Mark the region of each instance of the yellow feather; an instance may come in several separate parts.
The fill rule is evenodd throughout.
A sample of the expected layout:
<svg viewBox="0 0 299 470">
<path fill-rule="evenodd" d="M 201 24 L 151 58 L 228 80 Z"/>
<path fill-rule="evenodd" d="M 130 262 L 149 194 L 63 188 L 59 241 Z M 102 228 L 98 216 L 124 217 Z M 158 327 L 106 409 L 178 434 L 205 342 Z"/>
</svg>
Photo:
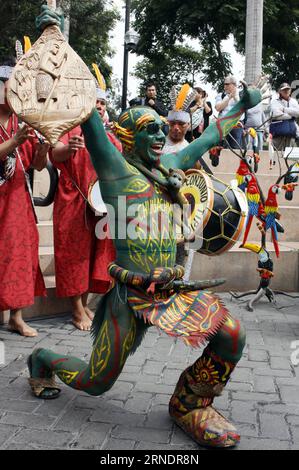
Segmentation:
<svg viewBox="0 0 299 470">
<path fill-rule="evenodd" d="M 183 105 L 190 89 L 191 88 L 190 85 L 186 84 L 184 84 L 178 94 L 176 102 L 175 108 L 177 111 L 182 110 Z"/>
<path fill-rule="evenodd" d="M 28 36 L 24 36 L 24 52 L 27 53 L 31 48 L 31 42 L 29 37 Z"/>
<path fill-rule="evenodd" d="M 93 63 L 92 66 L 95 72 L 99 86 L 103 91 L 106 91 L 106 84 L 104 78 L 99 69 L 97 65 L 98 64 Z"/>
</svg>

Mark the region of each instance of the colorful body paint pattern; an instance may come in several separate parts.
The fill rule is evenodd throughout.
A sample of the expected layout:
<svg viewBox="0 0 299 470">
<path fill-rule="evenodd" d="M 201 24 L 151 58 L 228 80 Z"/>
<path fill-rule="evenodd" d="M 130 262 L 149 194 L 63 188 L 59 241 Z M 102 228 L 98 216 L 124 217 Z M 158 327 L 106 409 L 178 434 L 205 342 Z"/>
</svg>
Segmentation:
<svg viewBox="0 0 299 470">
<path fill-rule="evenodd" d="M 225 321 L 229 313 L 222 303 L 220 299 L 206 292 L 199 291 L 195 291 L 184 293 L 176 293 L 170 296 L 166 291 L 160 294 L 150 295 L 145 292 L 128 289 L 128 302 L 134 313 L 145 321 L 156 326 L 169 335 L 181 338 L 187 344 L 191 346 L 196 347 L 207 341 L 215 334 Z"/>
</svg>

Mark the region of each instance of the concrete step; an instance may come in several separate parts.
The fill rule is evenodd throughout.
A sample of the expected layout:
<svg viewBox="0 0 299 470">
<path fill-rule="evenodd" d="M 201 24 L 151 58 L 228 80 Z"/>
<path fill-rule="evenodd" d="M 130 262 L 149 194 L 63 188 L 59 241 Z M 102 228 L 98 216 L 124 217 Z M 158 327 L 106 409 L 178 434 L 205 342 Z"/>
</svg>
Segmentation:
<svg viewBox="0 0 299 470">
<path fill-rule="evenodd" d="M 193 279 L 207 279 L 226 278 L 228 282 L 216 289 L 223 292 L 231 290 L 240 291 L 245 291 L 257 288 L 259 284 L 259 276 L 256 271 L 258 260 L 258 255 L 247 250 L 234 247 L 230 251 L 219 256 L 211 257 L 199 254 L 195 255 L 191 277 Z M 276 258 L 272 243 L 267 246 L 271 257 L 274 263 L 274 277 L 271 283 L 271 288 L 291 292 L 299 291 L 299 242 L 296 243 L 288 243 L 288 245 L 281 245 L 281 254 L 279 259 Z"/>
<path fill-rule="evenodd" d="M 39 246 L 42 247 L 53 246 L 54 242 L 53 237 L 53 222 L 48 220 L 46 221 L 41 221 L 37 224 L 39 235 Z"/>
<path fill-rule="evenodd" d="M 39 249 L 39 257 L 41 270 L 44 276 L 54 276 L 55 274 L 54 252 L 54 247 L 52 246 L 40 246 Z"/>
<path fill-rule="evenodd" d="M 47 221 L 51 221 L 53 218 L 53 204 L 49 205 L 51 206 L 43 207 L 35 207 L 35 211 L 39 222 Z"/>
</svg>

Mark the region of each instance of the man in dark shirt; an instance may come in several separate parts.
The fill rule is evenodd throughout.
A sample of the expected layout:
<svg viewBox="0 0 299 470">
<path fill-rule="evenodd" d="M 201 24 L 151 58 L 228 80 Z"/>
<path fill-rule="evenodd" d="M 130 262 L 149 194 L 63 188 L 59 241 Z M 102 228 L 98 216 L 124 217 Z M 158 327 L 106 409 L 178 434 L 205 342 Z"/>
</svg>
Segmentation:
<svg viewBox="0 0 299 470">
<path fill-rule="evenodd" d="M 156 87 L 154 83 L 151 82 L 146 85 L 145 97 L 141 98 L 134 98 L 134 99 L 130 101 L 130 106 L 133 107 L 138 105 L 147 106 L 151 107 L 152 108 L 161 116 L 167 117 L 168 112 L 163 103 L 156 99 L 157 94 Z"/>
</svg>

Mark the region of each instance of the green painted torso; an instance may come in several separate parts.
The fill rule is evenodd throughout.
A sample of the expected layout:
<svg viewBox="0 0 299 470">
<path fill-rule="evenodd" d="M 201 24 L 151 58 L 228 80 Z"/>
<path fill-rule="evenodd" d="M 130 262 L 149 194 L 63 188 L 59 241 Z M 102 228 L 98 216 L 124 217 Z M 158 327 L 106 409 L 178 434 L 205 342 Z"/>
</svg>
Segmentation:
<svg viewBox="0 0 299 470">
<path fill-rule="evenodd" d="M 100 181 L 101 192 L 103 199 L 108 206 L 112 206 L 115 216 L 110 217 L 110 229 L 117 252 L 116 262 L 124 268 L 135 271 L 148 273 L 152 269 L 158 267 L 170 267 L 174 266 L 176 255 L 176 242 L 173 224 L 173 207 L 170 195 L 156 183 L 151 181 L 138 170 L 127 163 L 128 176 L 126 177 L 107 182 Z"/>
</svg>

